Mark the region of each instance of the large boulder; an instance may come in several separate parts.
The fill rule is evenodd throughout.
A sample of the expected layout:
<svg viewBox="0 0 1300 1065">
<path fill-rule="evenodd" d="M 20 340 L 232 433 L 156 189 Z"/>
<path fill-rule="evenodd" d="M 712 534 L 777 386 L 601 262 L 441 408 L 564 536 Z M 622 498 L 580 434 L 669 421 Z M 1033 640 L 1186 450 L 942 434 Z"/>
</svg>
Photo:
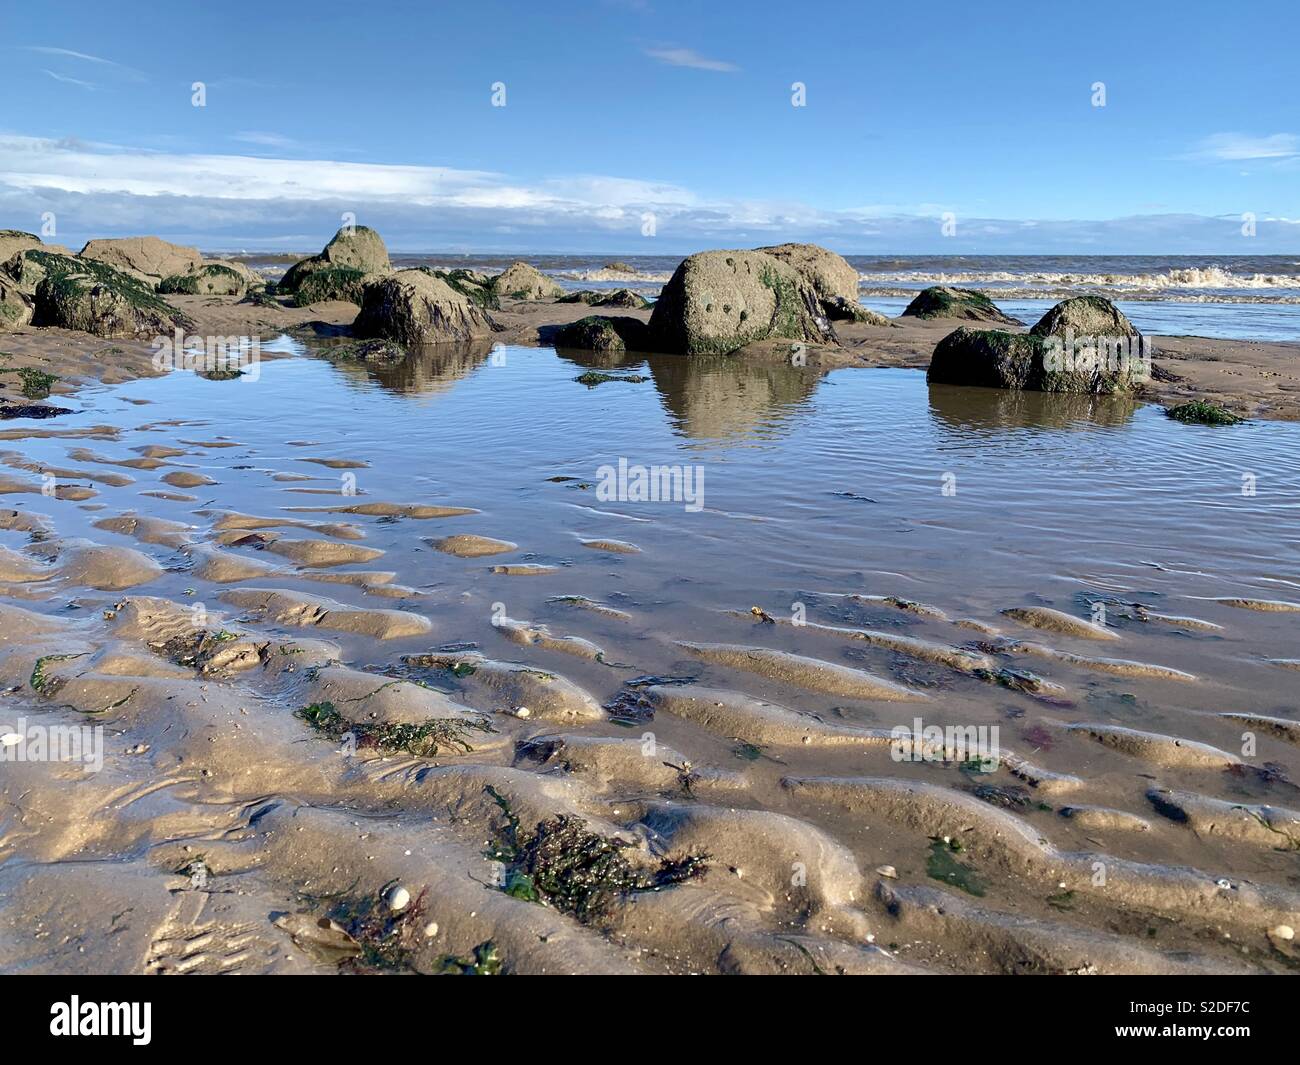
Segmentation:
<svg viewBox="0 0 1300 1065">
<path fill-rule="evenodd" d="M 903 317 L 917 317 L 923 319 L 952 318 L 956 319 L 995 322 L 1003 324 L 1017 325 L 1021 323 L 1003 313 L 985 293 L 978 291 L 941 286 L 933 286 L 919 293 L 902 313 Z"/>
<path fill-rule="evenodd" d="M 859 278 L 858 273 L 842 256 L 818 245 L 803 243 L 787 243 L 755 249 L 766 253 L 794 268 L 812 284 L 822 300 L 833 300 L 840 296 L 852 302 L 857 303 Z"/>
<path fill-rule="evenodd" d="M 1092 357 L 1066 358 L 1059 343 L 1036 333 L 1013 333 L 997 330 L 978 330 L 961 327 L 941 340 L 935 348 L 927 374 L 928 382 L 1047 392 L 1109 394 L 1131 392 L 1142 378 L 1137 365 L 1125 359 L 1109 362 Z"/>
<path fill-rule="evenodd" d="M 359 306 L 363 303 L 364 288 L 368 283 L 382 279 L 382 275 L 347 267 L 329 267 L 311 272 L 302 277 L 292 295 L 294 306 L 305 307 L 317 303 L 335 300 L 354 303 Z"/>
<path fill-rule="evenodd" d="M 209 261 L 192 273 L 164 277 L 158 285 L 158 292 L 166 294 L 213 295 L 243 296 L 248 288 L 247 280 L 241 273 L 229 266 Z"/>
<path fill-rule="evenodd" d="M 34 306 L 32 324 L 39 326 L 58 326 L 112 338 L 171 333 L 176 327 L 191 328 L 192 321 L 157 295 L 149 285 L 136 277 L 99 261 L 29 249 L 19 253 L 3 266 L 3 273 L 24 295 L 30 287 Z"/>
<path fill-rule="evenodd" d="M 522 300 L 557 299 L 565 293 L 563 287 L 527 263 L 517 261 L 495 278 L 494 286 L 497 296 Z"/>
<path fill-rule="evenodd" d="M 296 292 L 303 278 L 316 271 L 337 268 L 353 269 L 369 274 L 388 274 L 392 269 L 385 243 L 377 232 L 365 226 L 342 227 L 319 254 L 295 263 L 278 283 L 277 292 L 283 295 Z"/>
<path fill-rule="evenodd" d="M 197 248 L 173 244 L 152 236 L 90 240 L 82 249 L 79 257 L 103 263 L 124 273 L 131 274 L 156 286 L 166 277 L 196 272 L 202 265 L 202 258 Z"/>
<path fill-rule="evenodd" d="M 590 306 L 632 309 L 646 309 L 651 305 L 646 298 L 629 289 L 624 288 L 611 291 L 581 290 L 570 293 L 558 299 L 558 303 L 583 303 Z"/>
<path fill-rule="evenodd" d="M 1120 310 L 1109 300 L 1096 296 L 1081 296 L 1068 299 L 1055 305 L 1030 330 L 1034 335 L 1063 337 L 1071 330 L 1076 337 L 1140 337 L 1140 333 Z"/>
<path fill-rule="evenodd" d="M 480 307 L 487 310 L 499 309 L 500 303 L 496 290 L 495 279 L 484 273 L 465 268 L 457 268 L 449 270 L 441 270 L 428 267 L 419 268 L 444 281 L 452 288 Z"/>
<path fill-rule="evenodd" d="M 356 337 L 389 339 L 405 345 L 413 345 L 465 340 L 489 335 L 496 329 L 495 324 L 481 308 L 441 279 L 422 269 L 400 270 L 365 286 L 361 309 L 351 328 Z"/>
<path fill-rule="evenodd" d="M 822 312 L 817 291 L 801 272 L 762 251 L 707 251 L 690 256 L 680 264 L 654 306 L 649 325 L 649 340 L 655 350 L 680 354 L 727 354 L 755 341 L 778 338 L 815 343 L 835 342 L 836 336 Z"/>
</svg>

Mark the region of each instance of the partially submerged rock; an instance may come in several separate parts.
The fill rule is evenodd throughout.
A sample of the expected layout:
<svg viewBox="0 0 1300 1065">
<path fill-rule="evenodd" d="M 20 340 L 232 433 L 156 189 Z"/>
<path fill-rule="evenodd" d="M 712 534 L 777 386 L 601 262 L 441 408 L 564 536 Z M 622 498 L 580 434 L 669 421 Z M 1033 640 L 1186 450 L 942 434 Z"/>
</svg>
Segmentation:
<svg viewBox="0 0 1300 1065">
<path fill-rule="evenodd" d="M 556 334 L 554 340 L 556 346 L 603 352 L 631 350 L 644 350 L 646 345 L 646 325 L 638 319 L 627 317 L 588 316 L 561 328 Z"/>
<path fill-rule="evenodd" d="M 392 270 L 386 246 L 377 232 L 365 226 L 342 227 L 319 254 L 295 263 L 277 284 L 277 294 L 294 294 L 306 277 L 318 271 L 345 268 L 365 273 L 386 274 Z"/>
<path fill-rule="evenodd" d="M 556 299 L 564 293 L 562 286 L 525 262 L 516 262 L 495 278 L 494 286 L 498 295 L 514 299 L 529 300 Z"/>
<path fill-rule="evenodd" d="M 94 260 L 149 281 L 155 287 L 166 277 L 196 273 L 203 267 L 202 258 L 197 248 L 177 245 L 152 236 L 90 240 L 79 253 L 81 258 Z"/>
<path fill-rule="evenodd" d="M 1017 320 L 1006 315 L 982 292 L 945 286 L 932 286 L 919 293 L 901 314 L 906 317 L 918 317 L 924 319 L 950 318 L 1020 325 Z"/>
<path fill-rule="evenodd" d="M 681 263 L 657 300 L 649 324 L 649 339 L 654 349 L 677 354 L 728 354 L 754 341 L 778 338 L 814 343 L 835 342 L 836 338 L 821 309 L 818 293 L 811 283 L 792 267 L 760 251 L 709 251 L 690 256 Z"/>
<path fill-rule="evenodd" d="M 364 290 L 360 311 L 352 326 L 354 335 L 365 338 L 386 338 L 405 345 L 458 341 L 491 335 L 496 325 L 481 308 L 439 278 L 419 269 L 399 271 L 367 285 Z"/>
<path fill-rule="evenodd" d="M 998 330 L 978 330 L 962 327 L 942 339 L 935 348 L 927 374 L 928 382 L 1047 392 L 1109 394 L 1131 392 L 1138 382 L 1135 365 L 1127 360 L 1116 360 L 1111 369 L 1099 359 L 1068 359 L 1053 350 L 1047 339 L 1034 333 L 1016 334 Z"/>
</svg>

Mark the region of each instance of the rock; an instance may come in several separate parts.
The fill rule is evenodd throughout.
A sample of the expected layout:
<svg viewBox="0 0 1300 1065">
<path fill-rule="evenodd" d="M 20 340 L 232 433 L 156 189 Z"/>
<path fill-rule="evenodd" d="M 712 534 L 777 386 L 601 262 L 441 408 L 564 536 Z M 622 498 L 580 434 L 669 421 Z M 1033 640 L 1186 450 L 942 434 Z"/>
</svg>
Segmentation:
<svg viewBox="0 0 1300 1065">
<path fill-rule="evenodd" d="M 995 306 L 988 296 L 979 291 L 953 288 L 942 286 L 934 286 L 924 290 L 913 299 L 901 315 L 925 319 L 946 318 L 996 322 L 1004 324 L 1020 325 L 1018 321 L 1006 315 Z"/>
<path fill-rule="evenodd" d="M 1048 339 L 1033 333 L 1017 334 L 996 330 L 977 330 L 961 327 L 941 340 L 935 348 L 927 374 L 927 382 L 1021 390 L 1070 393 L 1118 393 L 1131 391 L 1138 381 L 1126 362 L 1111 370 L 1096 366 L 1056 367 L 1049 357 Z"/>
<path fill-rule="evenodd" d="M 499 309 L 500 303 L 496 289 L 496 280 L 481 272 L 460 268 L 447 271 L 421 267 L 419 268 L 442 280 L 455 290 L 485 310 Z"/>
<path fill-rule="evenodd" d="M 334 268 L 348 268 L 366 273 L 389 274 L 392 270 L 386 246 L 377 232 L 365 226 L 342 227 L 319 254 L 295 263 L 278 283 L 277 294 L 290 294 L 296 292 L 303 279 L 316 271 Z"/>
<path fill-rule="evenodd" d="M 421 269 L 399 271 L 365 286 L 360 312 L 352 325 L 354 335 L 363 338 L 385 338 L 406 345 L 457 341 L 490 335 L 497 327 L 485 312 L 442 280 Z"/>
<path fill-rule="evenodd" d="M 165 277 L 198 272 L 202 265 L 202 258 L 197 248 L 176 245 L 151 236 L 90 240 L 80 252 L 80 257 L 103 263 L 125 273 L 133 274 L 155 286 Z"/>
<path fill-rule="evenodd" d="M 886 316 L 865 307 L 855 300 L 851 301 L 843 297 L 822 301 L 822 307 L 827 318 L 833 321 L 843 320 L 878 326 L 891 326 L 892 324 Z"/>
<path fill-rule="evenodd" d="M 102 262 L 37 250 L 18 253 L 19 288 L 41 274 L 35 286 L 33 324 L 37 326 L 58 326 L 112 338 L 154 334 L 171 334 L 176 327 L 192 328 L 193 322 L 162 299 L 144 282 Z"/>
<path fill-rule="evenodd" d="M 616 261 L 603 264 L 602 269 L 607 271 L 634 275 L 636 272 L 634 268 L 628 264 L 622 261 Z"/>
<path fill-rule="evenodd" d="M 0 230 L 0 263 L 6 262 L 19 252 L 30 249 L 43 247 L 43 241 L 36 235 L 17 230 Z"/>
<path fill-rule="evenodd" d="M 859 277 L 857 270 L 838 254 L 814 244 L 796 243 L 787 243 L 756 249 L 768 254 L 794 268 L 811 283 L 822 301 L 832 301 L 841 298 L 857 305 Z"/>
<path fill-rule="evenodd" d="M 649 301 L 642 296 L 625 288 L 609 292 L 604 292 L 593 290 L 581 290 L 567 294 L 556 301 L 560 303 L 583 303 L 590 306 L 635 309 L 645 309 L 650 306 Z"/>
<path fill-rule="evenodd" d="M 622 317 L 588 316 L 561 328 L 554 337 L 555 347 L 600 351 L 645 350 L 646 324 L 635 318 Z"/>
<path fill-rule="evenodd" d="M 564 289 L 557 283 L 525 262 L 515 262 L 501 274 L 496 277 L 494 284 L 498 296 L 524 300 L 556 299 L 564 294 Z"/>
<path fill-rule="evenodd" d="M 301 277 L 292 296 L 292 303 L 298 307 L 305 307 L 318 303 L 334 300 L 362 305 L 365 285 L 373 281 L 382 280 L 382 274 L 368 274 L 361 270 L 348 267 L 327 267 L 312 271 Z"/>
<path fill-rule="evenodd" d="M 1140 333 L 1117 307 L 1107 299 L 1095 296 L 1081 296 L 1065 300 L 1055 305 L 1030 330 L 1034 335 L 1064 337 L 1069 329 L 1077 337 L 1140 337 Z"/>
<path fill-rule="evenodd" d="M 194 273 L 171 275 L 162 279 L 158 286 L 158 292 L 166 294 L 213 295 L 244 296 L 248 283 L 242 275 L 232 268 L 214 263 L 201 265 Z"/>
<path fill-rule="evenodd" d="M 0 333 L 11 332 L 22 328 L 31 323 L 33 315 L 33 305 L 28 296 L 21 292 L 16 284 L 0 275 Z"/>
<path fill-rule="evenodd" d="M 706 251 L 688 257 L 679 266 L 656 302 L 649 324 L 648 339 L 654 350 L 682 354 L 727 354 L 755 341 L 778 338 L 815 343 L 838 342 L 833 330 L 822 313 L 816 289 L 797 270 L 762 251 Z"/>
</svg>

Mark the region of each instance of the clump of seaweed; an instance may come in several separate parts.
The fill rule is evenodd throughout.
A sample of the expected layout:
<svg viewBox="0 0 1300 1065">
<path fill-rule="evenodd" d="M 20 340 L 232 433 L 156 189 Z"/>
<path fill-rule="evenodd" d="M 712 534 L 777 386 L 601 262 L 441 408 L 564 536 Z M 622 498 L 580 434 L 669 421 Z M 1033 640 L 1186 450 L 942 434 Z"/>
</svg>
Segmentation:
<svg viewBox="0 0 1300 1065">
<path fill-rule="evenodd" d="M 1216 425 L 1234 425 L 1245 421 L 1245 419 L 1223 408 L 1202 400 L 1184 403 L 1165 410 L 1165 414 L 1170 418 L 1185 423 Z"/>
<path fill-rule="evenodd" d="M 438 975 L 496 976 L 502 973 L 502 960 L 496 944 L 489 940 L 474 947 L 471 956 L 466 957 L 448 956 L 444 958 L 438 971 Z"/>
<path fill-rule="evenodd" d="M 22 395 L 30 399 L 43 399 L 49 397 L 52 385 L 59 380 L 58 376 L 38 369 L 34 367 L 22 367 L 11 369 L 0 369 L 0 373 L 13 373 L 18 376 Z"/>
<path fill-rule="evenodd" d="M 474 748 L 467 738 L 470 732 L 488 733 L 496 731 L 487 719 L 457 718 L 434 719 L 418 723 L 386 723 L 353 721 L 344 716 L 330 701 L 306 705 L 294 714 L 316 730 L 336 742 L 350 735 L 358 749 L 374 749 L 386 753 L 402 751 L 421 758 L 432 758 L 445 750 L 463 753 L 472 752 Z"/>
<path fill-rule="evenodd" d="M 326 915 L 326 920 L 354 942 L 356 953 L 339 961 L 340 971 L 357 973 L 396 972 L 420 972 L 416 965 L 417 948 L 422 940 L 427 888 L 422 890 L 402 910 L 394 911 L 388 900 L 388 891 L 398 883 L 395 879 L 385 884 L 375 893 L 360 895 L 348 895 L 339 899 Z"/>
<path fill-rule="evenodd" d="M 514 897 L 550 906 L 586 924 L 605 918 L 615 902 L 635 892 L 656 891 L 705 874 L 709 854 L 689 854 L 679 858 L 663 858 L 652 871 L 636 871 L 623 853 L 632 844 L 622 839 L 606 837 L 590 831 L 584 818 L 561 814 L 538 823 L 534 832 L 525 834 L 507 800 L 490 784 L 485 790 L 502 810 L 502 822 L 497 828 L 497 839 L 486 852 L 488 857 L 506 866 L 503 890 Z"/>
</svg>

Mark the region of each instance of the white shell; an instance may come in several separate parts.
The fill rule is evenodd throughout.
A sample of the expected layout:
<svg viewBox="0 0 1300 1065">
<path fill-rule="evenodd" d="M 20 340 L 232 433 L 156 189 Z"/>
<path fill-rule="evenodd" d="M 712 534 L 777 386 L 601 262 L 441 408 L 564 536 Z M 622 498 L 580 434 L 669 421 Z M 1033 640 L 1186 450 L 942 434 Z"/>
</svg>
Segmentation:
<svg viewBox="0 0 1300 1065">
<path fill-rule="evenodd" d="M 391 889 L 387 897 L 387 901 L 390 909 L 394 912 L 399 912 L 405 909 L 410 903 L 411 899 L 410 892 L 405 888 L 399 885 Z"/>
</svg>

